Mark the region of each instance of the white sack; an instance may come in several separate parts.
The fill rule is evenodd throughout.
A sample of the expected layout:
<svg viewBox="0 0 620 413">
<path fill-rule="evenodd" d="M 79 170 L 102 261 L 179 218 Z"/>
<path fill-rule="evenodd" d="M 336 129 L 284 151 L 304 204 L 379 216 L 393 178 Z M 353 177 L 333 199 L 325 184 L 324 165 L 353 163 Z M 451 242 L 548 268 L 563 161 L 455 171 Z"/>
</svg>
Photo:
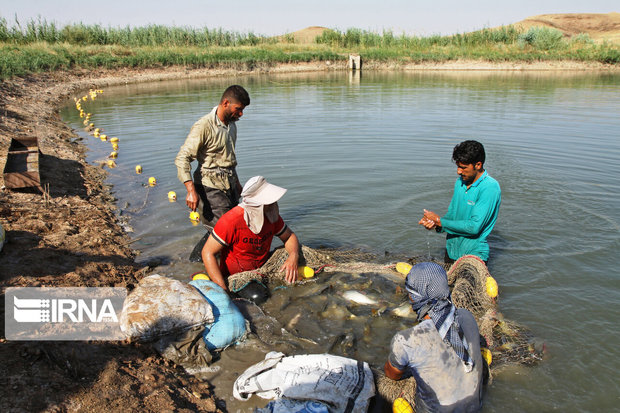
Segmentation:
<svg viewBox="0 0 620 413">
<path fill-rule="evenodd" d="M 373 375 L 367 363 L 334 355 L 325 354 L 303 355 L 287 357 L 282 353 L 270 352 L 265 356 L 265 360 L 252 366 L 237 378 L 233 387 L 233 396 L 239 400 L 248 400 L 253 393 L 264 399 L 277 399 L 283 397 L 293 399 L 314 400 L 329 404 L 331 413 L 340 412 L 366 412 L 370 400 L 375 394 Z"/>
<path fill-rule="evenodd" d="M 195 288 L 187 284 L 171 278 L 154 274 L 141 280 L 137 287 L 126 297 L 120 319 L 120 326 L 123 333 L 133 339 L 150 340 L 168 334 L 186 330 L 195 326 L 213 323 L 214 317 L 211 306 Z"/>
</svg>

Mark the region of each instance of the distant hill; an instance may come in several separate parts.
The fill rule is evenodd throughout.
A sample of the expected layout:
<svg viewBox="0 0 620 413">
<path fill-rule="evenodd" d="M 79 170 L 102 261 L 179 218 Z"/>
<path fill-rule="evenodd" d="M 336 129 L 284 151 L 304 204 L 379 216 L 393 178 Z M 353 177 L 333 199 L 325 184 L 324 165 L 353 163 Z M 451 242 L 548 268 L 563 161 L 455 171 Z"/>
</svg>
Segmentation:
<svg viewBox="0 0 620 413">
<path fill-rule="evenodd" d="M 546 14 L 529 17 L 519 22 L 513 24 L 513 26 L 526 30 L 532 27 L 548 27 L 557 29 L 563 32 L 567 36 L 572 36 L 581 33 L 586 33 L 594 40 L 598 42 L 609 41 L 616 44 L 620 44 L 620 13 L 614 12 L 605 14 L 599 13 L 559 14 Z M 313 43 L 316 37 L 322 35 L 323 32 L 330 29 L 319 26 L 313 26 L 288 34 L 288 36 L 293 36 L 295 43 L 302 44 L 308 44 Z M 281 40 L 285 36 L 278 36 Z"/>
<path fill-rule="evenodd" d="M 299 30 L 289 34 L 287 36 L 293 36 L 295 43 L 302 44 L 309 44 L 314 43 L 315 37 L 322 35 L 323 32 L 330 29 L 324 27 L 318 26 L 311 26 L 304 29 Z M 277 36 L 280 38 L 284 38 L 285 36 Z"/>
<path fill-rule="evenodd" d="M 620 45 L 620 13 L 613 12 L 605 14 L 586 13 L 574 14 L 548 14 L 529 17 L 519 22 L 513 24 L 513 26 L 527 30 L 532 27 L 548 27 L 557 29 L 561 31 L 567 36 L 572 36 L 581 33 L 587 33 L 594 41 L 609 41 Z"/>
</svg>

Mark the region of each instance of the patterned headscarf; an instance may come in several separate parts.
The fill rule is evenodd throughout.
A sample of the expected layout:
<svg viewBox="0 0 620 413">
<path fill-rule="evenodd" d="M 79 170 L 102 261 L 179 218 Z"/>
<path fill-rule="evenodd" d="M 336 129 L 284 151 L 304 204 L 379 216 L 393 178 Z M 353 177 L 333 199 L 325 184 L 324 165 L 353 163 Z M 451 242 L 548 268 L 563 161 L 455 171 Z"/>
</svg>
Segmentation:
<svg viewBox="0 0 620 413">
<path fill-rule="evenodd" d="M 469 353 L 469 345 L 460 326 L 455 317 L 455 307 L 451 301 L 446 272 L 440 265 L 430 262 L 425 262 L 414 265 L 407 276 L 405 286 L 411 300 L 413 310 L 417 312 L 418 321 L 422 321 L 426 315 L 430 317 L 442 339 L 451 346 L 459 357 L 463 360 L 466 372 L 472 371 L 474 363 Z"/>
</svg>

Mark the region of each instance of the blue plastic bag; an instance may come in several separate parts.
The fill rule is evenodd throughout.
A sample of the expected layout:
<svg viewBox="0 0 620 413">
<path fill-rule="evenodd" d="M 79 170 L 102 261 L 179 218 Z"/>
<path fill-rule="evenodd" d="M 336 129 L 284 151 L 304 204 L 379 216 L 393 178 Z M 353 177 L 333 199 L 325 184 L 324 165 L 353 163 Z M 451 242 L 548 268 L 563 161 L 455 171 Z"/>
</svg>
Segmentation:
<svg viewBox="0 0 620 413">
<path fill-rule="evenodd" d="M 206 326 L 205 332 L 203 338 L 207 347 L 210 351 L 224 348 L 235 342 L 246 334 L 246 321 L 242 314 L 234 304 L 226 292 L 219 286 L 213 282 L 208 280 L 196 280 L 189 283 L 199 291 L 212 307 L 213 313 L 215 320 L 212 324 Z"/>
</svg>

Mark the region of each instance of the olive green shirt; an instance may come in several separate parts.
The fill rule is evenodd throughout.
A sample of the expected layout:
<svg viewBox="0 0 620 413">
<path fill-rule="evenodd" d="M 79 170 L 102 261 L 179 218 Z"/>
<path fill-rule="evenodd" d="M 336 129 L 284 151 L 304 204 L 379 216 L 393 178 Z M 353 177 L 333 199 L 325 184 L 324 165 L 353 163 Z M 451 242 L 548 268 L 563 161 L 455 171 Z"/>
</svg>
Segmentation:
<svg viewBox="0 0 620 413">
<path fill-rule="evenodd" d="M 197 121 L 192 127 L 184 143 L 181 147 L 175 159 L 175 164 L 177 168 L 177 176 L 182 183 L 192 180 L 191 173 L 191 162 L 196 159 L 199 164 L 195 174 L 196 178 L 200 179 L 200 183 L 205 186 L 226 191 L 237 181 L 235 169 L 237 164 L 235 152 L 235 147 L 237 136 L 236 122 L 229 122 L 228 127 L 216 116 L 217 105 L 212 111 Z"/>
</svg>

